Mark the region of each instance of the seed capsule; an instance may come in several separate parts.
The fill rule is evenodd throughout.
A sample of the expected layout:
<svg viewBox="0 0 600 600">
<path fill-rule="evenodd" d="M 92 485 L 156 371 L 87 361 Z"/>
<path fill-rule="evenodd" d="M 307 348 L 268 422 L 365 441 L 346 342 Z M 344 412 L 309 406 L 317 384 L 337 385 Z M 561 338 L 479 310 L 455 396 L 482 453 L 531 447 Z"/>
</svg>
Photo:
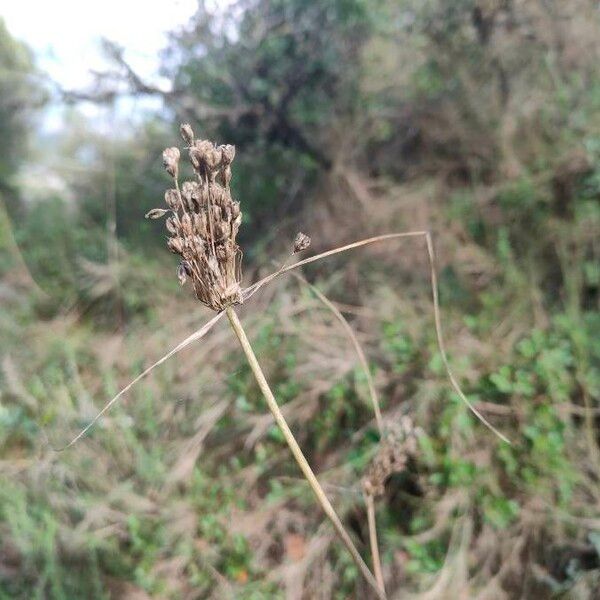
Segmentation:
<svg viewBox="0 0 600 600">
<path fill-rule="evenodd" d="M 167 172 L 173 177 L 177 177 L 178 171 L 178 164 L 180 156 L 179 148 L 175 147 L 171 147 L 164 150 L 162 155 L 163 159 L 163 164 Z"/>
<path fill-rule="evenodd" d="M 192 235 L 193 231 L 192 223 L 192 219 L 189 214 L 188 215 L 187 213 L 182 216 L 181 221 L 182 230 L 185 235 L 190 236 Z"/>
<path fill-rule="evenodd" d="M 307 249 L 311 243 L 311 238 L 305 234 L 301 232 L 299 232 L 296 237 L 294 241 L 293 254 L 300 252 Z"/>
<path fill-rule="evenodd" d="M 186 144 L 190 146 L 194 143 L 194 133 L 189 123 L 185 123 L 180 125 L 180 132 L 182 137 Z"/>
<path fill-rule="evenodd" d="M 160 218 L 170 211 L 165 209 L 164 209 L 154 208 L 156 209 L 152 209 L 145 214 L 145 218 L 150 219 L 156 219 Z"/>
<path fill-rule="evenodd" d="M 179 196 L 176 189 L 167 189 L 164 196 L 165 202 L 171 209 L 176 210 L 179 205 Z"/>
<path fill-rule="evenodd" d="M 218 147 L 220 148 L 222 155 L 222 162 L 227 165 L 231 164 L 235 156 L 235 146 L 231 145 L 222 145 Z"/>
<path fill-rule="evenodd" d="M 174 218 L 173 217 L 169 217 L 168 219 L 167 217 L 165 224 L 168 231 L 172 234 L 176 234 L 178 233 L 178 229 L 177 224 Z"/>
<path fill-rule="evenodd" d="M 184 243 L 182 238 L 177 237 L 172 237 L 168 239 L 167 244 L 170 250 L 174 253 L 178 254 L 182 254 L 184 249 Z"/>
</svg>

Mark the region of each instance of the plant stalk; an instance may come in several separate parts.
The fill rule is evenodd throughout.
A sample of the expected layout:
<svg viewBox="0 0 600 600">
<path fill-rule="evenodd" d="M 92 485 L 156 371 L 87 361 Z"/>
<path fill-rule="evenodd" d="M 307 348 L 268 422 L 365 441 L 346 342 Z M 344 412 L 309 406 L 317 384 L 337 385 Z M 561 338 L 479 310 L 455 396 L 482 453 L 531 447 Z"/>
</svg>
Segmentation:
<svg viewBox="0 0 600 600">
<path fill-rule="evenodd" d="M 374 497 L 370 494 L 365 494 L 365 500 L 367 508 L 368 525 L 371 550 L 375 575 L 378 584 L 381 589 L 385 591 L 382 569 L 377 536 Z"/>
<path fill-rule="evenodd" d="M 246 335 L 243 327 L 233 307 L 229 306 L 226 311 L 230 323 L 238 339 L 253 373 L 277 424 L 282 432 L 287 443 L 294 457 L 323 510 L 332 523 L 336 532 L 349 551 L 356 565 L 366 580 L 376 593 L 379 600 L 386 600 L 386 596 L 373 575 L 359 553 L 330 502 L 327 497 L 303 454 L 280 409 Z"/>
</svg>

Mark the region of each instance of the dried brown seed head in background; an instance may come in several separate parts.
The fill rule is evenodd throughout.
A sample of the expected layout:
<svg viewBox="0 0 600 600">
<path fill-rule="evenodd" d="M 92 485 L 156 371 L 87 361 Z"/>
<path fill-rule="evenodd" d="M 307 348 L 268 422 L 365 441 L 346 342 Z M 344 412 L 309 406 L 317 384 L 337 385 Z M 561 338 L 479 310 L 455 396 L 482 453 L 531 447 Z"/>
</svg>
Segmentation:
<svg viewBox="0 0 600 600">
<path fill-rule="evenodd" d="M 422 433 L 419 428 L 415 427 L 410 417 L 404 415 L 396 427 L 385 436 L 363 479 L 363 488 L 366 494 L 376 497 L 384 494 L 386 480 L 394 473 L 398 473 L 405 469 L 409 459 L 416 454 L 418 436 Z"/>
</svg>

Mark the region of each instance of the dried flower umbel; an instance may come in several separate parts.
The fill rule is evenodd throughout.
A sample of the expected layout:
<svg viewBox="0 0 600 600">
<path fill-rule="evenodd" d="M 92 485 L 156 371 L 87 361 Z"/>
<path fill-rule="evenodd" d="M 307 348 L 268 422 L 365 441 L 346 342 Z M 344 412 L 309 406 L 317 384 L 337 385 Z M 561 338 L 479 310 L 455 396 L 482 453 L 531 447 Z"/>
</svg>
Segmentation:
<svg viewBox="0 0 600 600">
<path fill-rule="evenodd" d="M 181 129 L 182 137 L 186 144 L 195 179 L 191 181 L 184 181 L 180 188 L 178 180 L 180 153 L 177 147 L 167 148 L 163 153 L 163 162 L 166 170 L 173 179 L 175 187 L 165 191 L 165 202 L 169 209 L 153 209 L 147 213 L 146 218 L 159 218 L 167 214 L 166 227 L 170 235 L 167 244 L 169 249 L 182 258 L 177 271 L 177 277 L 182 285 L 190 278 L 197 298 L 207 306 L 218 312 L 229 306 L 242 303 L 243 299 L 240 288 L 242 252 L 235 241 L 242 219 L 239 203 L 232 199 L 230 190 L 231 164 L 235 156 L 235 147 L 230 145 L 215 146 L 212 142 L 205 140 L 196 140 L 190 124 L 182 124 Z"/>
<path fill-rule="evenodd" d="M 409 416 L 403 416 L 396 427 L 389 430 L 382 441 L 379 449 L 368 469 L 363 480 L 363 488 L 366 494 L 376 497 L 383 495 L 386 481 L 392 474 L 400 472 L 405 469 L 409 459 L 416 454 L 418 438 L 422 431 L 415 427 Z"/>
<path fill-rule="evenodd" d="M 166 227 L 170 235 L 167 242 L 169 249 L 182 258 L 176 275 L 182 285 L 190 278 L 197 298 L 219 314 L 225 312 L 246 356 L 261 391 L 296 461 L 324 511 L 331 521 L 338 535 L 350 552 L 354 561 L 379 598 L 385 599 L 385 593 L 368 568 L 322 489 L 279 408 L 233 305 L 243 303 L 244 295 L 240 287 L 242 254 L 236 242 L 236 238 L 241 222 L 240 204 L 233 200 L 230 193 L 231 165 L 235 155 L 235 148 L 230 145 L 215 146 L 211 141 L 196 140 L 190 124 L 182 124 L 180 131 L 187 148 L 195 177 L 195 181 L 184 181 L 180 189 L 178 178 L 180 153 L 177 147 L 168 148 L 162 153 L 165 170 L 173 179 L 175 187 L 166 191 L 165 200 L 168 209 L 159 208 L 149 211 L 145 217 L 156 219 L 170 213 L 166 220 Z M 306 234 L 299 233 L 294 240 L 292 255 L 309 248 L 311 240 Z M 255 291 L 250 288 L 246 292 L 248 297 Z M 277 272 L 283 272 L 285 265 Z"/>
</svg>

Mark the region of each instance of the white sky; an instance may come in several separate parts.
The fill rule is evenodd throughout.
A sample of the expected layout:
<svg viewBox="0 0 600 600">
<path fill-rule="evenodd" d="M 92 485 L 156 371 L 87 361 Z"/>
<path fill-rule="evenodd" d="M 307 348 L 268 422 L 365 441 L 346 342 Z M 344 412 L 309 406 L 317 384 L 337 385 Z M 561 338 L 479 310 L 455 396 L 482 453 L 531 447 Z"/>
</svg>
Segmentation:
<svg viewBox="0 0 600 600">
<path fill-rule="evenodd" d="M 102 70 L 106 65 L 100 50 L 100 39 L 104 37 L 125 47 L 125 57 L 142 76 L 158 83 L 157 74 L 159 63 L 158 53 L 167 43 L 167 32 L 185 24 L 194 12 L 197 5 L 197 0 L 0 0 L 0 15 L 4 20 L 9 31 L 14 37 L 27 43 L 35 53 L 37 65 L 65 88 L 84 88 L 90 81 L 90 69 Z M 50 129 L 60 126 L 57 122 L 45 125 Z M 87 111 L 93 117 L 94 109 L 89 106 Z"/>
<path fill-rule="evenodd" d="M 158 65 L 158 51 L 167 44 L 166 32 L 186 23 L 195 10 L 197 0 L 0 0 L 0 12 L 13 36 L 26 42 L 36 53 L 39 66 L 64 86 L 83 86 L 89 79 L 88 70 L 104 66 L 99 49 L 99 39 L 105 37 L 124 46 L 129 60 L 146 76 L 154 74 Z"/>
</svg>

